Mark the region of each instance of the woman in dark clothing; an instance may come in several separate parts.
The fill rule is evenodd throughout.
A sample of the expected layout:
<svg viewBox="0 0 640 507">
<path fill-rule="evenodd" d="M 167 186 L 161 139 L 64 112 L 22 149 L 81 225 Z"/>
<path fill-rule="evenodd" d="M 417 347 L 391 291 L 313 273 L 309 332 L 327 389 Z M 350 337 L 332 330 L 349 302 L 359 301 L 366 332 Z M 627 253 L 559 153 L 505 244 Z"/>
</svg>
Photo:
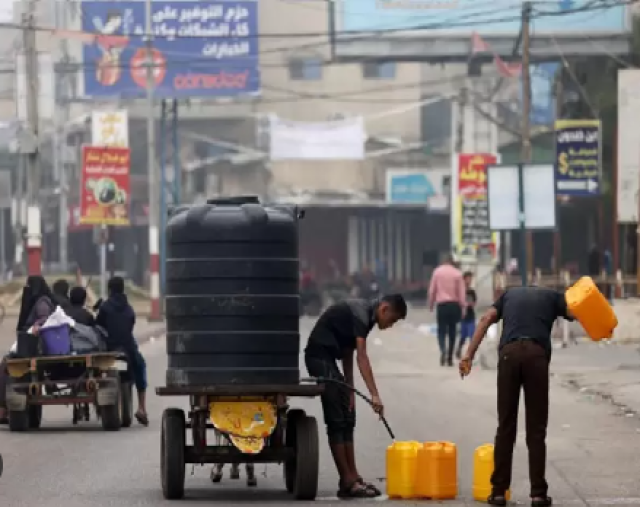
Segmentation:
<svg viewBox="0 0 640 507">
<path fill-rule="evenodd" d="M 23 291 L 18 321 L 16 328 L 17 333 L 28 331 L 33 326 L 37 326 L 42 325 L 55 309 L 54 301 L 54 297 L 45 280 L 42 276 L 29 276 Z M 8 424 L 6 406 L 6 362 L 7 356 L 5 356 L 0 364 L 0 424 Z"/>
</svg>

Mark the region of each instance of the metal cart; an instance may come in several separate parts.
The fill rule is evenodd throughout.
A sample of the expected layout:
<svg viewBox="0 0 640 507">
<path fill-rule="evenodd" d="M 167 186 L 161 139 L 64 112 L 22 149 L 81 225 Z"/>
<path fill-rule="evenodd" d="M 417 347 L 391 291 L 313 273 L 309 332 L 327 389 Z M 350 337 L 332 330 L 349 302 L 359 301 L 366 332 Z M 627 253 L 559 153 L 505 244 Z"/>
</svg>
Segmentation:
<svg viewBox="0 0 640 507">
<path fill-rule="evenodd" d="M 284 465 L 285 488 L 298 500 L 315 500 L 318 488 L 319 452 L 317 420 L 300 409 L 290 409 L 288 402 L 289 397 L 316 397 L 322 393 L 323 385 L 290 385 L 219 385 L 208 387 L 163 387 L 155 389 L 158 396 L 187 396 L 191 399 L 189 413 L 177 408 L 166 408 L 162 417 L 161 442 L 161 477 L 163 494 L 166 499 L 180 499 L 184 497 L 186 464 L 280 463 Z M 210 405 L 223 401 L 242 401 L 259 400 L 269 402 L 275 410 L 277 421 L 272 433 L 268 436 L 263 449 L 258 454 L 245 454 L 233 446 L 209 445 L 207 441 L 207 429 L 214 429 L 213 423 L 209 422 Z M 186 430 L 192 430 L 193 445 L 186 445 Z"/>
</svg>

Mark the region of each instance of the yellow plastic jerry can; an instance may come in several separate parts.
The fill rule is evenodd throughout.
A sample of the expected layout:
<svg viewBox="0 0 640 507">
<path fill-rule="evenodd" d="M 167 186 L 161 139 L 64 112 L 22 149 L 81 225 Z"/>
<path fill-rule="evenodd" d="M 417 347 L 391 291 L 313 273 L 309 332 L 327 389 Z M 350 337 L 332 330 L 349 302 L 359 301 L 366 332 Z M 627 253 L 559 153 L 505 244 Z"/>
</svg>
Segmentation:
<svg viewBox="0 0 640 507">
<path fill-rule="evenodd" d="M 415 492 L 417 497 L 438 500 L 456 499 L 458 489 L 457 478 L 457 449 L 455 444 L 448 442 L 426 442 L 419 449 L 417 455 L 417 466 Z"/>
<path fill-rule="evenodd" d="M 492 491 L 491 478 L 494 468 L 494 446 L 491 444 L 484 444 L 476 449 L 474 454 L 473 471 L 473 497 L 475 501 L 486 502 Z M 510 499 L 510 489 L 505 496 L 508 502 Z"/>
<path fill-rule="evenodd" d="M 386 484 L 388 498 L 409 499 L 416 498 L 415 488 L 415 484 L 417 464 L 417 455 L 421 445 L 419 442 L 396 442 L 387 448 L 386 459 L 386 475 L 387 479 Z"/>
<path fill-rule="evenodd" d="M 611 338 L 615 329 L 618 325 L 618 321 L 613 309 L 607 300 L 590 277 L 582 277 L 571 287 L 566 291 L 565 296 L 568 308 L 575 318 L 579 321 L 591 340 L 598 341 Z"/>
</svg>

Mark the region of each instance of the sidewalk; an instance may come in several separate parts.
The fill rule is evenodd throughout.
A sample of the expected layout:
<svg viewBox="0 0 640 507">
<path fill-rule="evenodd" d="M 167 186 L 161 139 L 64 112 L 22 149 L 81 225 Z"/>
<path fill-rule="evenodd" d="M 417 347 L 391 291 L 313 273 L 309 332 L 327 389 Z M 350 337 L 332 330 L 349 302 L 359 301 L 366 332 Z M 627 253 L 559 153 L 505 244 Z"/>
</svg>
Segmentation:
<svg viewBox="0 0 640 507">
<path fill-rule="evenodd" d="M 143 317 L 139 317 L 134 330 L 135 336 L 139 343 L 143 343 L 149 340 L 153 336 L 164 335 L 165 327 L 165 322 L 149 322 Z M 17 317 L 13 316 L 6 316 L 0 327 L 0 357 L 12 346 L 16 339 L 15 329 L 17 324 Z"/>
</svg>

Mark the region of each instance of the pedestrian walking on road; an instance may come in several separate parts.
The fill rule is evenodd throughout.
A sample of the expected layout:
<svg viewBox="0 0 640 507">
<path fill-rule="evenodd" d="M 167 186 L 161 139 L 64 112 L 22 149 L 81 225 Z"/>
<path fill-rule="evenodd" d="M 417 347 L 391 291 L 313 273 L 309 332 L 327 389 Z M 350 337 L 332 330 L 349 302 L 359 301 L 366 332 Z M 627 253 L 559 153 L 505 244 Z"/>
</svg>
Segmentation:
<svg viewBox="0 0 640 507">
<path fill-rule="evenodd" d="M 476 320 L 475 307 L 477 300 L 476 291 L 472 288 L 473 274 L 470 270 L 464 273 L 463 277 L 466 289 L 466 306 L 460 327 L 460 339 L 456 353 L 457 359 L 461 359 L 464 346 L 467 340 L 471 340 L 476 327 Z"/>
<path fill-rule="evenodd" d="M 340 477 L 338 496 L 342 498 L 369 498 L 381 496 L 380 490 L 372 484 L 365 482 L 358 472 L 355 461 L 354 437 L 355 423 L 355 394 L 348 386 L 354 386 L 354 351 L 359 371 L 371 396 L 374 410 L 381 415 L 384 411 L 367 352 L 367 337 L 376 324 L 381 330 L 391 328 L 397 321 L 406 317 L 407 307 L 405 300 L 400 294 L 385 296 L 373 302 L 363 299 L 342 301 L 331 306 L 321 315 L 310 334 L 305 351 L 305 363 L 310 376 L 332 379 L 340 383 L 326 382 L 324 391 L 321 395 L 322 408 L 331 452 Z M 338 365 L 339 359 L 342 363 L 342 373 Z"/>
<path fill-rule="evenodd" d="M 434 270 L 431 278 L 429 292 L 429 303 L 431 312 L 436 306 L 437 334 L 441 355 L 440 362 L 441 366 L 448 365 L 453 367 L 453 356 L 455 348 L 457 333 L 457 327 L 461 320 L 463 309 L 467 306 L 465 285 L 461 271 L 456 266 L 452 256 L 448 256 L 445 262 Z M 448 348 L 447 345 L 447 335 L 448 337 Z"/>
<path fill-rule="evenodd" d="M 545 478 L 546 458 L 546 439 L 549 405 L 549 364 L 551 356 L 551 330 L 556 319 L 560 317 L 573 321 L 567 306 L 564 294 L 554 290 L 538 287 L 517 287 L 506 290 L 480 320 L 467 352 L 460 363 L 460 373 L 463 377 L 470 373 L 474 357 L 489 327 L 502 319 L 504 328 L 500 339 L 497 387 L 498 427 L 495 439 L 494 458 L 495 468 L 491 479 L 492 493 L 488 500 L 489 505 L 503 506 L 507 504 L 505 496 L 511 485 L 513 452 L 518 427 L 517 423 L 520 391 L 524 390 L 526 429 L 526 439 L 529 455 L 530 494 L 532 507 L 550 507 L 553 500 L 547 496 L 548 486 Z"/>
</svg>

